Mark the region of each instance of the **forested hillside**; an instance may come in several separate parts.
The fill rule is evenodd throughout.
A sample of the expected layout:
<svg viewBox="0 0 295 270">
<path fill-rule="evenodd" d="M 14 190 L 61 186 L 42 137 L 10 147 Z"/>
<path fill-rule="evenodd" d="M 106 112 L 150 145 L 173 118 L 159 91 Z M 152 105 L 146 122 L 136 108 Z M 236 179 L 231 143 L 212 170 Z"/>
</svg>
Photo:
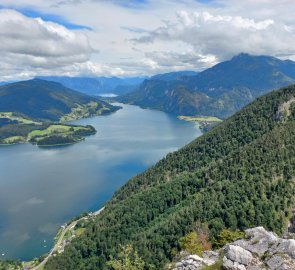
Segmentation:
<svg viewBox="0 0 295 270">
<path fill-rule="evenodd" d="M 31 80 L 7 84 L 3 86 L 0 86 L 0 112 L 9 112 L 23 116 L 32 119 L 36 119 L 48 121 L 59 121 L 64 116 L 73 112 L 80 115 L 80 117 L 87 114 L 92 115 L 107 113 L 117 110 L 118 108 L 96 98 L 81 93 L 68 88 L 58 83 L 37 79 Z"/>
<path fill-rule="evenodd" d="M 223 228 L 242 229 L 260 225 L 278 233 L 284 230 L 294 205 L 295 185 L 295 86 L 291 86 L 273 92 L 254 101 L 236 114 L 180 150 L 168 155 L 154 166 L 132 179 L 118 191 L 106 205 L 105 209 L 96 220 L 88 225 L 85 232 L 68 246 L 63 254 L 51 258 L 44 269 L 108 269 L 106 262 L 113 256 L 118 256 L 119 245 L 132 244 L 144 261 L 146 269 L 162 269 L 166 262 L 172 259 L 176 250 L 180 250 L 179 239 L 192 230 L 196 221 L 208 224 L 212 241 Z"/>
</svg>

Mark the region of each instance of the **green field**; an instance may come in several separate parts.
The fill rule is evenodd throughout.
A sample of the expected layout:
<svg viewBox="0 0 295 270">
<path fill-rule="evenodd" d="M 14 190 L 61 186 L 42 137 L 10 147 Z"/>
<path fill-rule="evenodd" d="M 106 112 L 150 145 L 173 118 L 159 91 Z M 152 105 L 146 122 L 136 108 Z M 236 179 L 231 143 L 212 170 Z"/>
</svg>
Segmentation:
<svg viewBox="0 0 295 270">
<path fill-rule="evenodd" d="M 35 130 L 29 133 L 28 135 L 29 139 L 30 139 L 47 136 L 59 134 L 60 135 L 68 135 L 74 132 L 79 131 L 87 131 L 88 129 L 87 127 L 79 126 L 75 126 L 56 124 L 51 124 L 47 129 L 41 130 Z"/>
<path fill-rule="evenodd" d="M 10 136 L 12 137 L 8 137 L 4 139 L 3 138 L 3 143 L 6 144 L 13 144 L 22 142 L 26 142 L 26 138 L 22 136 Z"/>
<path fill-rule="evenodd" d="M 210 116 L 178 116 L 179 119 L 182 120 L 193 122 L 222 122 L 222 120 L 216 117 Z"/>
<path fill-rule="evenodd" d="M 68 114 L 67 114 L 60 118 L 60 122 L 66 122 L 82 118 L 101 115 L 110 112 L 110 108 L 109 108 L 103 104 L 102 105 L 101 109 L 100 106 L 101 106 L 99 103 L 95 102 L 92 101 L 85 105 L 81 105 L 77 104 L 77 106 L 71 109 L 73 110 Z"/>
<path fill-rule="evenodd" d="M 222 120 L 216 117 L 210 116 L 178 116 L 178 119 L 190 122 L 198 123 L 197 124 L 203 133 L 206 132 L 213 127 L 222 122 Z"/>
</svg>

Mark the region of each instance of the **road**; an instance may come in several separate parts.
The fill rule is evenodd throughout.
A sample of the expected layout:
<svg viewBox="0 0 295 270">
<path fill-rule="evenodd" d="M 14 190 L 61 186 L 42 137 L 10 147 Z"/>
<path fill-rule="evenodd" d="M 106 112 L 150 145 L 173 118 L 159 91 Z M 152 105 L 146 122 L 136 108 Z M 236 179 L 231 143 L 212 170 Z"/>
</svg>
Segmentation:
<svg viewBox="0 0 295 270">
<path fill-rule="evenodd" d="M 83 217 L 78 220 L 74 221 L 67 226 L 62 232 L 59 238 L 54 246 L 51 250 L 48 255 L 41 263 L 36 266 L 32 267 L 34 268 L 29 268 L 29 270 L 37 270 L 42 269 L 42 265 L 43 267 L 47 262 L 54 252 L 57 252 L 59 248 L 63 241 L 63 239 L 66 233 L 77 225 L 78 222 L 84 219 L 87 219 L 87 217 Z M 91 216 L 96 216 L 100 214 L 104 209 L 104 207 L 103 207 L 97 211 L 92 213 Z"/>
</svg>

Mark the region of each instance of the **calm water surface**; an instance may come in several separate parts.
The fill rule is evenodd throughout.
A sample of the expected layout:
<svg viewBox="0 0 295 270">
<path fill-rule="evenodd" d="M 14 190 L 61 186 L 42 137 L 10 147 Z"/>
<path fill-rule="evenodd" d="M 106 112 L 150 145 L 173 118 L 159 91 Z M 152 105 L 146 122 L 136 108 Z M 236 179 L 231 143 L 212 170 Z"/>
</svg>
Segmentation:
<svg viewBox="0 0 295 270">
<path fill-rule="evenodd" d="M 130 178 L 153 164 L 169 152 L 176 150 L 201 134 L 200 130 L 193 124 L 178 120 L 176 117 L 159 111 L 145 110 L 135 106 L 123 105 L 123 109 L 111 115 L 79 120 L 73 123 L 85 125 L 89 124 L 94 126 L 98 131 L 96 135 L 87 137 L 85 141 L 71 146 L 44 149 L 28 144 L 0 147 L 0 258 L 7 259 L 9 258 L 27 260 L 47 252 L 52 246 L 54 236 L 61 225 L 71 218 L 80 214 L 85 211 L 92 211 L 99 208 L 112 196 L 113 192 L 121 186 Z"/>
</svg>

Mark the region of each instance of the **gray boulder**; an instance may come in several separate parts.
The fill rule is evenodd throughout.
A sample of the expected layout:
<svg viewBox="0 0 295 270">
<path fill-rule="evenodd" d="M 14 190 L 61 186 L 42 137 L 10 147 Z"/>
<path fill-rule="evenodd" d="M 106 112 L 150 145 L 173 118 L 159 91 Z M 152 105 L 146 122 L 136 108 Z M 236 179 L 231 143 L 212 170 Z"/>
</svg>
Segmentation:
<svg viewBox="0 0 295 270">
<path fill-rule="evenodd" d="M 231 245 L 227 245 L 224 250 L 225 250 L 225 257 L 230 260 L 246 266 L 250 264 L 253 258 L 252 254 L 250 252 L 239 246 Z"/>
</svg>

